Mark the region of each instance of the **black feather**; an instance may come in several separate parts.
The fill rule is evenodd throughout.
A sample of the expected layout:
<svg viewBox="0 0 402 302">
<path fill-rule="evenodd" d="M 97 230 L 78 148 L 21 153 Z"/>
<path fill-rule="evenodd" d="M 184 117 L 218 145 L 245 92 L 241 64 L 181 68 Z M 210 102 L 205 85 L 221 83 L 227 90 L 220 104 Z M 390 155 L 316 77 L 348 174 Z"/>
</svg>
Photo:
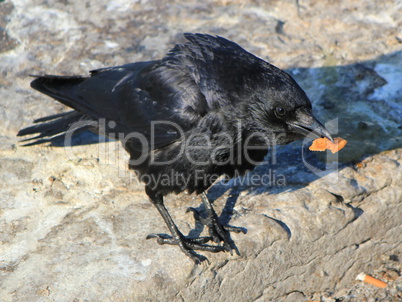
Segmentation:
<svg viewBox="0 0 402 302">
<path fill-rule="evenodd" d="M 207 247 L 185 239 L 176 228 L 163 204 L 163 196 L 172 192 L 178 193 L 184 191 L 200 193 L 208 189 L 219 176 L 224 175 L 231 177 L 244 173 L 263 160 L 270 147 L 291 142 L 302 137 L 314 126 L 320 127 L 318 132 L 330 138 L 328 131 L 311 115 L 311 103 L 305 93 L 287 73 L 246 51 L 238 45 L 221 37 L 185 33 L 188 43 L 176 45 L 162 60 L 135 63 L 90 71 L 90 76 L 39 76 L 30 84 L 33 88 L 72 108 L 73 112 L 59 114 L 36 120 L 39 124 L 20 130 L 19 136 L 39 134 L 23 142 L 31 141 L 29 145 L 44 143 L 64 135 L 69 131 L 94 130 L 121 140 L 131 157 L 129 167 L 137 172 L 138 177 L 145 182 L 147 194 L 161 213 L 172 232 L 173 239 L 153 235 L 164 243 L 181 242 L 181 249 L 194 260 L 200 259 L 191 251 L 196 248 L 214 251 L 231 250 L 233 246 L 211 210 L 209 214 L 214 226 L 221 233 L 213 240 L 225 242 L 223 247 Z M 213 207 L 204 199 L 207 208 Z M 168 175 L 180 175 L 178 179 Z M 169 181 L 161 181 L 167 176 Z"/>
</svg>

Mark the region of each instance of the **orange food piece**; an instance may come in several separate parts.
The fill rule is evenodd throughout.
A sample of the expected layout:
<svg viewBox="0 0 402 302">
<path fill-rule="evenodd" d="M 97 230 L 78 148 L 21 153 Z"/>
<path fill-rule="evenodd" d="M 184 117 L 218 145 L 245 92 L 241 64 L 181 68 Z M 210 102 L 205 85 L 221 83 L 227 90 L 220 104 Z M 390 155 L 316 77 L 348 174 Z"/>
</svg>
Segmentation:
<svg viewBox="0 0 402 302">
<path fill-rule="evenodd" d="M 327 146 L 327 141 L 330 141 L 326 138 L 317 138 L 319 139 L 315 139 L 312 144 L 309 148 L 310 151 L 325 151 Z"/>
<path fill-rule="evenodd" d="M 320 151 L 331 150 L 332 153 L 335 153 L 344 148 L 347 143 L 347 141 L 339 137 L 338 138 L 334 138 L 334 143 L 333 143 L 327 138 L 319 138 L 313 141 L 312 145 L 309 148 L 309 150 L 314 151 Z"/>
</svg>

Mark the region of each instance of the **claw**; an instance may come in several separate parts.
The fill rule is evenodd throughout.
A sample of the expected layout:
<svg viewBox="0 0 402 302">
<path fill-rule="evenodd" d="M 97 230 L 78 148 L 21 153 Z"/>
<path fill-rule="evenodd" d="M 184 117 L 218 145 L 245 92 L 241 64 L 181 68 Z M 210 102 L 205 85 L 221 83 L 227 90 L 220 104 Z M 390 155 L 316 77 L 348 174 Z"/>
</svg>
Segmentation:
<svg viewBox="0 0 402 302">
<path fill-rule="evenodd" d="M 206 209 L 207 217 L 202 217 L 200 213 L 197 209 L 191 207 L 187 208 L 186 213 L 192 212 L 195 220 L 203 225 L 208 227 L 210 236 L 208 236 L 193 238 L 184 236 L 179 230 L 167 210 L 163 203 L 163 196 L 152 191 L 146 192 L 150 197 L 150 201 L 154 204 L 164 219 L 172 235 L 162 234 L 157 233 L 149 234 L 146 239 L 156 238 L 158 244 L 162 245 L 166 244 L 179 246 L 183 253 L 193 260 L 197 265 L 208 259 L 204 256 L 200 255 L 195 252 L 197 250 L 206 251 L 216 253 L 226 251 L 233 254 L 233 249 L 239 256 L 239 252 L 230 236 L 230 231 L 238 233 L 246 233 L 246 229 L 242 228 L 229 226 L 223 226 L 219 221 L 219 219 L 205 193 L 203 193 L 202 198 Z M 210 241 L 217 243 L 217 245 L 212 245 L 206 244 Z M 219 245 L 220 241 L 224 244 Z"/>
<path fill-rule="evenodd" d="M 161 245 L 167 244 L 172 245 L 179 245 L 179 246 L 183 245 L 186 249 L 193 250 L 200 250 L 212 252 L 216 253 L 221 252 L 225 250 L 223 246 L 217 246 L 204 244 L 208 242 L 213 238 L 207 236 L 205 237 L 199 237 L 195 238 L 183 237 L 179 239 L 176 239 L 169 235 L 165 234 L 158 234 L 154 233 L 147 235 L 146 239 L 150 239 L 155 238 L 157 239 L 157 243 Z"/>
<path fill-rule="evenodd" d="M 223 241 L 224 250 L 230 252 L 233 256 L 233 249 L 237 255 L 241 255 L 240 254 L 234 242 L 230 236 L 230 231 L 233 231 L 237 233 L 246 233 L 246 229 L 237 227 L 229 226 L 224 226 L 220 223 L 219 218 L 213 208 L 212 205 L 204 191 L 201 196 L 204 206 L 205 206 L 208 217 L 203 219 L 206 223 L 205 225 L 209 227 L 209 231 L 211 236 L 215 242 L 219 243 L 219 242 Z M 199 221 L 203 222 L 202 220 Z"/>
<path fill-rule="evenodd" d="M 147 240 L 153 238 L 162 238 L 164 239 L 173 238 L 169 235 L 165 234 L 161 234 L 151 233 L 153 234 L 148 234 L 146 238 Z"/>
<path fill-rule="evenodd" d="M 227 225 L 223 227 L 225 230 L 229 232 L 240 233 L 246 234 L 247 233 L 247 229 L 242 227 L 229 226 Z"/>
<path fill-rule="evenodd" d="M 203 225 L 208 227 L 210 237 L 214 243 L 219 243 L 224 240 L 219 235 L 216 230 L 216 222 L 214 221 L 214 217 L 207 217 L 205 218 L 201 216 L 199 211 L 193 207 L 189 207 L 188 209 L 187 207 L 186 213 L 191 212 L 193 212 L 194 219 L 198 222 L 199 222 Z"/>
<path fill-rule="evenodd" d="M 189 241 L 196 244 L 204 244 L 212 240 L 212 238 L 208 236 L 204 236 L 204 237 L 191 238 L 187 237 L 185 238 Z"/>
<path fill-rule="evenodd" d="M 157 239 L 157 243 L 161 245 L 168 244 L 172 245 L 176 245 L 177 244 L 177 240 L 176 240 L 170 236 L 166 234 L 156 234 L 155 233 L 147 235 L 146 239 L 156 238 Z"/>
</svg>

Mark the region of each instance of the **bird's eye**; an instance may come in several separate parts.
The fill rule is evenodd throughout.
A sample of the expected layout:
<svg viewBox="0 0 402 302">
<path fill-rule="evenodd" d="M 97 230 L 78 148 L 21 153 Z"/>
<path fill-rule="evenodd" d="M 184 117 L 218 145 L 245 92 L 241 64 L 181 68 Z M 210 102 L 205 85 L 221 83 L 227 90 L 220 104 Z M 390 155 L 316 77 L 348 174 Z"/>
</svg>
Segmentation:
<svg viewBox="0 0 402 302">
<path fill-rule="evenodd" d="M 284 108 L 280 107 L 276 107 L 275 110 L 275 112 L 278 118 L 282 117 L 286 114 L 286 110 Z"/>
</svg>

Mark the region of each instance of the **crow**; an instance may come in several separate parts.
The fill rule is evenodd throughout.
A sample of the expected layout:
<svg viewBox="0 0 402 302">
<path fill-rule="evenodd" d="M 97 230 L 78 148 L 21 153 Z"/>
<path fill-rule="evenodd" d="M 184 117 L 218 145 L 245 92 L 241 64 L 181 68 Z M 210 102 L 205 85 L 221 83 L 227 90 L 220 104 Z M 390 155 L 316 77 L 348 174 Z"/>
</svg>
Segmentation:
<svg viewBox="0 0 402 302">
<path fill-rule="evenodd" d="M 164 220 L 171 234 L 149 234 L 146 239 L 155 238 L 159 244 L 176 245 L 197 264 L 208 258 L 195 251 L 223 252 L 238 252 L 229 232 L 245 232 L 244 228 L 222 225 L 206 194 L 209 187 L 220 177 L 232 178 L 246 173 L 263 161 L 269 149 L 295 141 L 311 133 L 316 137 L 326 137 L 332 141 L 331 133 L 313 116 L 311 102 L 305 93 L 289 74 L 248 52 L 237 44 L 219 36 L 185 33 L 186 42 L 175 46 L 160 60 L 140 62 L 90 71 L 90 76 L 58 76 L 50 75 L 36 76 L 30 86 L 75 110 L 35 120 L 35 125 L 19 131 L 18 136 L 38 134 L 34 137 L 23 140 L 28 145 L 51 143 L 70 133 L 89 129 L 121 141 L 125 149 L 130 155 L 129 166 L 145 185 L 145 192 Z M 164 204 L 164 197 L 170 193 L 180 193 L 184 191 L 201 195 L 206 212 L 206 218 L 193 208 L 189 208 L 197 219 L 208 228 L 210 236 L 196 237 L 184 236 L 177 227 Z"/>
</svg>

